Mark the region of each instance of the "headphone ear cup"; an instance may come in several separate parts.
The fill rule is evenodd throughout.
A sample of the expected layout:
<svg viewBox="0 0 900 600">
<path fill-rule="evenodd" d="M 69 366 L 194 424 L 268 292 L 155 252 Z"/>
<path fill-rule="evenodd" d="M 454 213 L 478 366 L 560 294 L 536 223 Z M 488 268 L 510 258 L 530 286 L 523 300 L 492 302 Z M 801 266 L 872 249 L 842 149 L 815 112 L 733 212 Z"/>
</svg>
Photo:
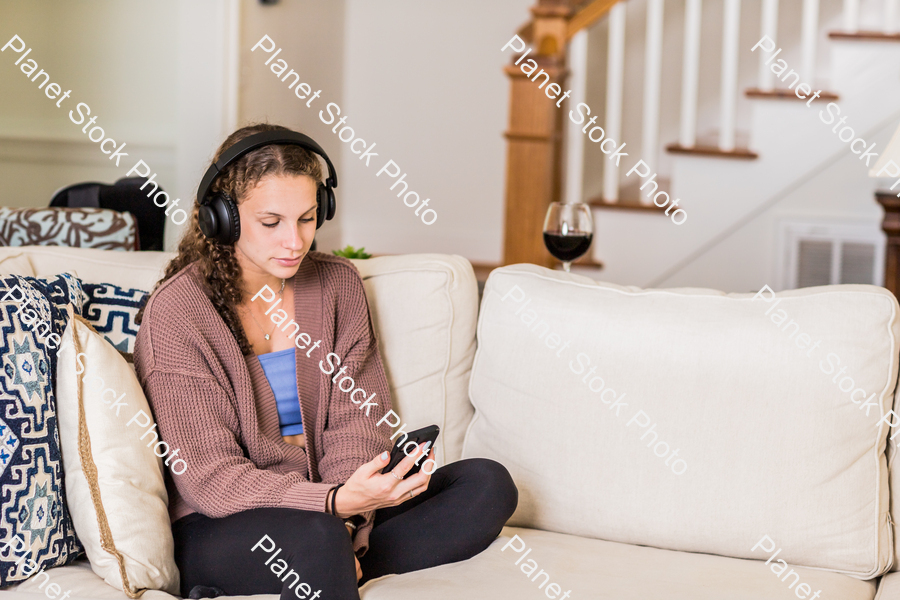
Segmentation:
<svg viewBox="0 0 900 600">
<path fill-rule="evenodd" d="M 327 219 L 328 200 L 327 187 L 320 183 L 317 188 L 317 214 L 316 229 L 321 227 Z"/>
<path fill-rule="evenodd" d="M 328 209 L 327 220 L 331 220 L 335 216 L 336 208 L 336 202 L 333 190 L 330 186 L 326 187 L 328 199 L 327 203 Z"/>
<path fill-rule="evenodd" d="M 217 208 L 220 213 L 222 226 L 219 231 L 219 241 L 224 244 L 234 244 L 240 237 L 241 228 L 238 208 L 235 202 L 228 194 L 224 193 L 217 194 L 216 203 Z"/>
<path fill-rule="evenodd" d="M 240 238 L 240 228 L 239 213 L 236 205 L 229 195 L 224 193 L 215 193 L 209 202 L 200 206 L 198 213 L 198 219 L 201 232 L 208 238 L 213 239 L 222 244 L 232 244 Z"/>
<path fill-rule="evenodd" d="M 199 227 L 201 231 L 206 238 L 216 238 L 218 235 L 218 222 L 215 211 L 209 205 L 200 205 L 198 212 L 198 217 Z"/>
</svg>

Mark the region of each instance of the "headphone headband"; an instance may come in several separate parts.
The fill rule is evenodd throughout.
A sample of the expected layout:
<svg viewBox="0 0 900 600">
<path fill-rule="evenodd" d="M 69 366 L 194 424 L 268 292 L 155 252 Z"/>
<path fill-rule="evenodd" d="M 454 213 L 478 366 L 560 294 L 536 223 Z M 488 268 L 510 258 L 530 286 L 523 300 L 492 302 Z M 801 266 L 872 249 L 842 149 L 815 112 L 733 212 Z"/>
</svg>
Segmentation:
<svg viewBox="0 0 900 600">
<path fill-rule="evenodd" d="M 199 186 L 197 199 L 200 204 L 204 204 L 210 186 L 217 176 L 230 164 L 246 154 L 261 147 L 268 145 L 297 145 L 315 153 L 325 160 L 328 170 L 328 177 L 324 184 L 330 188 L 336 188 L 338 184 L 334 166 L 321 146 L 304 134 L 288 130 L 276 130 L 258 133 L 247 137 L 236 143 L 227 149 L 216 163 L 211 165 L 204 176 Z"/>
<path fill-rule="evenodd" d="M 240 237 L 240 221 L 237 203 L 226 193 L 210 193 L 211 184 L 229 165 L 248 153 L 267 145 L 297 145 L 325 159 L 328 170 L 328 177 L 324 184 L 317 182 L 316 195 L 317 212 L 316 230 L 334 216 L 336 207 L 333 188 L 337 187 L 337 176 L 333 165 L 326 153 L 315 141 L 303 134 L 289 130 L 275 130 L 254 134 L 237 142 L 225 150 L 219 160 L 209 167 L 203 177 L 198 189 L 197 200 L 199 204 L 198 223 L 203 235 L 224 244 L 235 243 Z"/>
</svg>

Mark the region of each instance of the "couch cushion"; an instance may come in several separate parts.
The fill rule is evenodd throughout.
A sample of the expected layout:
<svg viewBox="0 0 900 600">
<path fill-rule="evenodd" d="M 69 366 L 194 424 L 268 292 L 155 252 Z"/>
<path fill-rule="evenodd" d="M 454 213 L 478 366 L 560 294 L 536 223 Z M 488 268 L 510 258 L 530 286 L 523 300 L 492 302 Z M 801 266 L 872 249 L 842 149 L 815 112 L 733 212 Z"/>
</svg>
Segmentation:
<svg viewBox="0 0 900 600">
<path fill-rule="evenodd" d="M 466 259 L 453 255 L 424 254 L 382 257 L 352 261 L 362 276 L 392 395 L 394 409 L 408 425 L 406 432 L 436 423 L 442 430 L 434 449 L 439 466 L 461 458 L 463 438 L 473 412 L 467 393 L 470 372 L 475 350 L 474 332 L 478 307 L 476 282 L 473 269 Z"/>
<path fill-rule="evenodd" d="M 494 270 L 487 284 L 478 327 L 478 345 L 470 391 L 476 413 L 466 439 L 464 457 L 485 456 L 505 464 L 520 488 L 519 506 L 510 524 L 656 547 L 759 559 L 751 549 L 764 534 L 775 542 L 787 564 L 826 568 L 867 579 L 889 567 L 892 555 L 884 449 L 887 427 L 878 420 L 891 405 L 897 377 L 898 302 L 887 290 L 871 286 L 836 286 L 779 293 L 775 299 L 697 289 L 649 290 L 618 286 L 530 265 L 518 265 Z M 864 398 L 871 398 L 871 406 L 861 411 Z"/>
<path fill-rule="evenodd" d="M 465 431 L 473 413 L 467 394 L 471 366 L 475 350 L 474 330 L 478 308 L 477 286 L 472 268 L 466 259 L 455 255 L 421 254 L 382 257 L 352 261 L 362 275 L 396 411 L 412 429 L 436 423 L 443 429 L 435 449 L 439 464 L 459 460 Z M 123 288 L 152 289 L 175 253 L 153 252 L 119 253 L 89 249 L 40 247 L 0 248 L 0 259 L 24 251 L 38 275 L 57 272 L 61 269 L 72 270 L 86 283 L 110 283 Z"/>
<path fill-rule="evenodd" d="M 66 500 L 57 418 L 55 371 L 61 335 L 70 317 L 64 308 L 71 302 L 80 313 L 83 294 L 79 281 L 67 273 L 48 280 L 11 276 L 0 279 L 0 429 L 0 488 L 3 494 L 0 515 L 0 586 L 25 579 L 39 569 L 71 562 L 83 550 L 77 538 Z"/>
<path fill-rule="evenodd" d="M 42 277 L 52 275 L 62 271 L 72 271 L 83 281 L 89 283 L 111 283 L 123 288 L 135 288 L 145 290 L 151 290 L 162 275 L 165 267 L 176 254 L 167 252 L 133 252 L 123 253 L 87 248 L 76 248 L 27 246 L 18 248 L 0 247 L 0 260 L 19 252 L 24 252 L 28 258 L 36 276 Z"/>
<path fill-rule="evenodd" d="M 895 414 L 885 417 L 895 424 L 888 433 L 888 440 L 886 453 L 890 474 L 890 482 L 891 512 L 893 524 L 894 546 L 894 562 L 891 570 L 895 572 L 900 571 L 900 457 L 898 453 L 900 447 L 900 416 L 900 394 L 897 394 L 894 401 L 893 412 Z M 896 599 L 900 600 L 900 576 L 896 576 L 892 581 L 892 589 L 896 591 Z M 892 595 L 885 598 L 892 598 Z"/>
<path fill-rule="evenodd" d="M 549 598 L 557 591 L 549 586 L 554 582 L 560 587 L 556 599 L 571 590 L 568 600 L 644 600 L 655 598 L 670 600 L 797 600 L 796 591 L 801 584 L 808 584 L 812 594 L 820 590 L 819 600 L 873 600 L 876 584 L 835 573 L 798 567 L 794 569 L 800 580 L 786 571 L 787 581 L 782 582 L 764 561 L 738 559 L 641 547 L 537 530 L 507 527 L 488 549 L 469 560 L 400 575 L 389 575 L 369 582 L 360 589 L 361 600 L 460 600 L 534 599 Z M 51 570 L 48 574 L 65 590 L 72 590 L 72 597 L 102 600 L 127 600 L 126 594 L 107 585 L 91 571 L 83 560 L 72 565 Z M 224 597 L 230 600 L 278 600 L 277 594 Z M 173 600 L 171 595 L 149 590 L 141 598 L 145 600 Z M 15 591 L 38 591 L 35 580 L 15 586 Z M 530 559 L 538 566 L 529 578 L 521 568 L 531 569 Z M 517 554 L 512 550 L 521 546 L 514 536 L 524 541 L 527 549 Z M 878 600 L 896 600 L 890 596 Z"/>
<path fill-rule="evenodd" d="M 57 584 L 64 594 L 67 591 L 72 592 L 68 599 L 77 600 L 83 599 L 98 600 L 131 600 L 124 592 L 111 586 L 91 570 L 91 566 L 86 558 L 82 558 L 67 566 L 55 568 L 47 571 L 49 578 L 45 584 L 44 589 L 50 584 Z M 11 587 L 8 592 L 4 591 L 4 599 L 12 599 L 16 597 L 15 592 L 21 592 L 21 600 L 38 600 L 39 597 L 30 594 L 39 594 L 41 598 L 46 598 L 44 590 L 39 587 L 44 582 L 44 578 L 33 578 L 25 582 Z M 165 592 L 156 590 L 147 590 L 140 596 L 141 600 L 176 600 L 175 596 Z M 269 596 L 273 600 L 277 600 L 278 596 Z M 257 599 L 263 598 L 257 595 Z"/>
<path fill-rule="evenodd" d="M 878 584 L 878 588 L 875 600 L 900 600 L 900 574 L 896 573 L 889 573 L 880 578 Z"/>
<path fill-rule="evenodd" d="M 875 583 L 861 581 L 844 575 L 811 569 L 797 568 L 800 584 L 792 574 L 785 583 L 781 581 L 764 561 L 746 560 L 649 548 L 528 529 L 507 527 L 486 551 L 469 560 L 405 574 L 385 577 L 366 584 L 362 589 L 362 600 L 414 600 L 426 595 L 432 600 L 494 600 L 498 598 L 561 598 L 570 590 L 569 600 L 646 600 L 651 597 L 669 600 L 754 600 L 797 599 L 796 590 L 801 583 L 807 584 L 814 593 L 821 590 L 820 599 L 872 600 L 875 593 Z M 512 549 L 523 547 L 514 536 L 523 541 L 526 548 L 520 553 L 514 553 Z M 536 566 L 529 578 L 526 573 Z M 554 582 L 559 588 L 549 588 Z"/>
</svg>

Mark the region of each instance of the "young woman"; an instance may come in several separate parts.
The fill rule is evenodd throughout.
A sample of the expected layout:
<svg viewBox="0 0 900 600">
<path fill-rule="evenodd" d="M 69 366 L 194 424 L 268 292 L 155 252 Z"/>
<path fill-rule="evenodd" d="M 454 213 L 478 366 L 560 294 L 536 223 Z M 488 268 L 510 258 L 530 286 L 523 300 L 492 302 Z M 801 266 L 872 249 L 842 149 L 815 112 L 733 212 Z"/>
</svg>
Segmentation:
<svg viewBox="0 0 900 600">
<path fill-rule="evenodd" d="M 380 473 L 388 463 L 391 430 L 375 423 L 391 408 L 390 395 L 360 276 L 349 260 L 309 250 L 315 235 L 322 169 L 316 155 L 325 153 L 294 144 L 267 143 L 232 160 L 235 144 L 262 132 L 290 132 L 281 126 L 257 125 L 236 130 L 219 148 L 214 161 L 228 163 L 211 182 L 209 194 L 227 194 L 236 206 L 240 224 L 231 237 L 207 238 L 210 217 L 199 210 L 207 195 L 195 202 L 190 225 L 173 260 L 143 310 L 135 348 L 135 365 L 163 438 L 188 466 L 180 475 L 166 473 L 181 594 L 193 598 L 280 592 L 282 599 L 358 600 L 358 581 L 467 559 L 487 548 L 515 509 L 518 493 L 505 467 L 486 459 L 463 460 L 403 479 L 415 461 L 425 462 L 418 449 L 387 474 Z M 332 351 L 358 387 L 376 395 L 377 407 L 361 409 L 318 364 Z M 275 303 L 285 313 L 278 322 L 265 314 Z M 251 299 L 267 286 L 279 300 Z M 291 319 L 310 339 L 299 341 L 296 326 L 277 327 Z"/>
</svg>

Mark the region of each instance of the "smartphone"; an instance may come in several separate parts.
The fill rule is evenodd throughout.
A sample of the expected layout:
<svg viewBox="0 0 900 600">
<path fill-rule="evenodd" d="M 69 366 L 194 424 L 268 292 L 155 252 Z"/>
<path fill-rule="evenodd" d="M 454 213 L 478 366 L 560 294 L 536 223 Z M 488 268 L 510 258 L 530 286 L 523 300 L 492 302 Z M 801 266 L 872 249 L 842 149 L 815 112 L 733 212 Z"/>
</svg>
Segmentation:
<svg viewBox="0 0 900 600">
<path fill-rule="evenodd" d="M 432 425 L 414 431 L 409 433 L 405 439 L 402 434 L 397 440 L 392 450 L 389 463 L 382 471 L 382 474 L 386 474 L 395 468 L 407 455 L 404 449 L 408 447 L 410 455 L 416 454 L 419 450 L 414 450 L 415 444 L 428 444 L 423 448 L 426 458 L 423 458 L 418 464 L 414 464 L 404 478 L 405 479 L 419 471 L 427 458 L 427 454 L 433 446 L 440 432 L 438 425 Z"/>
</svg>

